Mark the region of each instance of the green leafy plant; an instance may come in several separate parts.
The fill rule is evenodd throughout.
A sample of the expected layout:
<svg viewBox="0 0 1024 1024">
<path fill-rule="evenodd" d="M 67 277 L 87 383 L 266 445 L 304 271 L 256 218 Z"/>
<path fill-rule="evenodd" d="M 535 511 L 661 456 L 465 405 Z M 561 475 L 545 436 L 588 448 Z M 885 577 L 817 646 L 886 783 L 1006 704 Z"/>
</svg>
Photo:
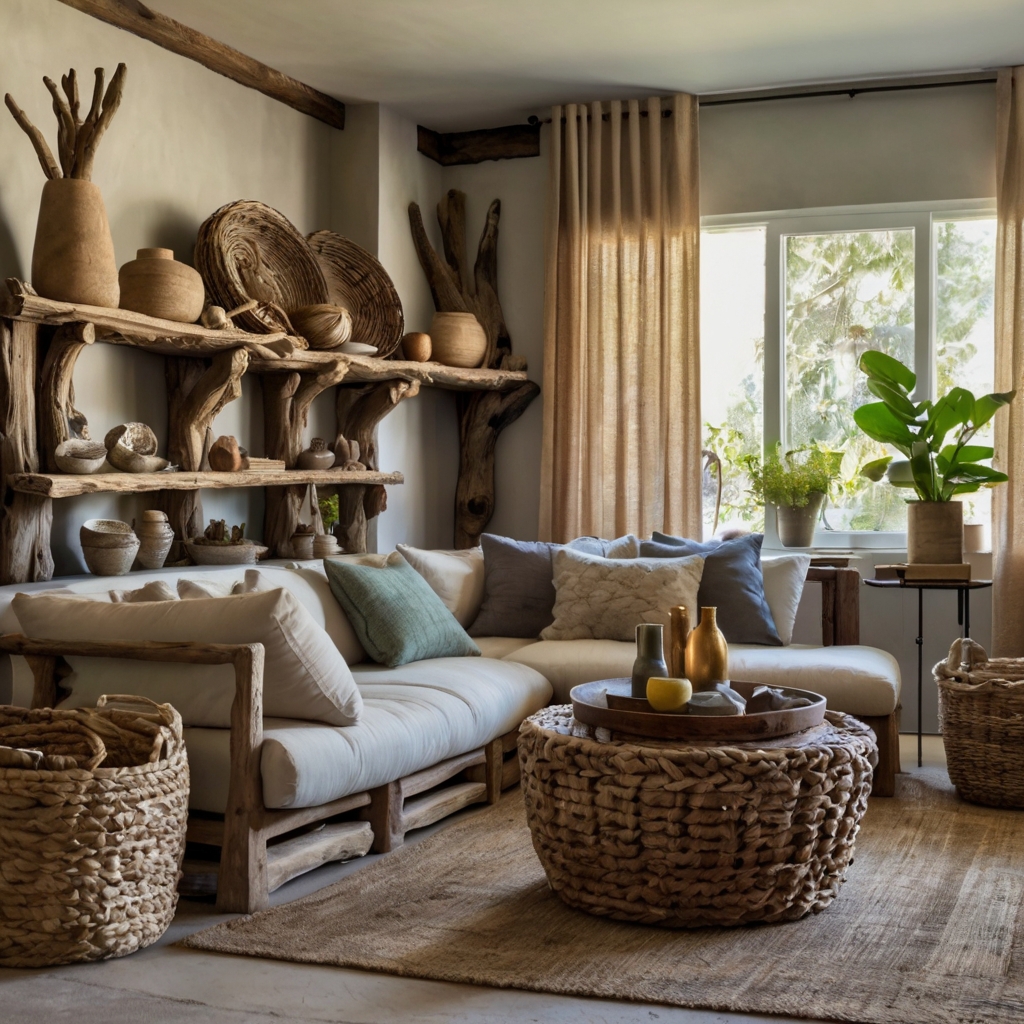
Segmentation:
<svg viewBox="0 0 1024 1024">
<path fill-rule="evenodd" d="M 979 429 L 989 422 L 998 410 L 1013 400 L 1017 392 L 995 393 L 977 398 L 968 390 L 955 386 L 933 404 L 929 399 L 916 404 L 910 396 L 916 384 L 916 375 L 900 361 L 879 351 L 870 350 L 861 355 L 859 367 L 868 377 L 868 388 L 880 401 L 861 406 L 854 413 L 855 421 L 862 431 L 876 441 L 893 446 L 907 458 L 895 461 L 893 455 L 871 461 L 860 469 L 862 475 L 877 482 L 885 475 L 894 486 L 912 487 L 921 501 L 949 501 L 956 495 L 973 492 L 1006 481 L 1007 475 L 981 463 L 993 457 L 992 447 L 969 443 Z"/>
<path fill-rule="evenodd" d="M 779 443 L 772 449 L 768 450 L 762 460 L 754 456 L 744 456 L 743 462 L 752 482 L 751 492 L 765 504 L 788 508 L 805 508 L 814 494 L 819 493 L 827 495 L 840 471 L 843 452 L 830 450 L 819 445 L 809 445 L 783 453 Z"/>
<path fill-rule="evenodd" d="M 335 494 L 328 497 L 322 497 L 318 499 L 318 506 L 325 529 L 329 532 L 334 524 L 338 522 L 339 518 L 339 502 L 338 495 Z"/>
</svg>

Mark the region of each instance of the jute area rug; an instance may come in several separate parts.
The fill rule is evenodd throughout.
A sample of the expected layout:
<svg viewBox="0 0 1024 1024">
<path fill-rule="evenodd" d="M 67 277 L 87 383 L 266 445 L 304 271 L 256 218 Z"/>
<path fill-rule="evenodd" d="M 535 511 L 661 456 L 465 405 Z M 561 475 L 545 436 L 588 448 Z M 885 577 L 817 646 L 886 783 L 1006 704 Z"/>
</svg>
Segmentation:
<svg viewBox="0 0 1024 1024">
<path fill-rule="evenodd" d="M 566 907 L 550 890 L 532 847 L 518 793 L 309 897 L 275 909 L 215 926 L 185 940 L 185 945 L 203 950 L 362 969 L 427 979 L 709 1009 L 888 1024 L 973 1024 L 1024 1020 L 1024 812 L 992 810 L 959 802 L 943 771 L 933 770 L 900 777 L 896 799 L 872 799 L 857 844 L 855 860 L 837 900 L 823 912 L 796 922 L 731 929 L 671 931 L 599 919 Z"/>
</svg>

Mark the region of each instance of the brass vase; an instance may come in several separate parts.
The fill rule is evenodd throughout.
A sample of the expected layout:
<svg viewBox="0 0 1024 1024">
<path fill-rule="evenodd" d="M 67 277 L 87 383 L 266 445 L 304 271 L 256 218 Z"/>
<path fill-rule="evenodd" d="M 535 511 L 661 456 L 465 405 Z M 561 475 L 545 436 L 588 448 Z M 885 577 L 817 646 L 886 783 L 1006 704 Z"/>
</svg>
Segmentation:
<svg viewBox="0 0 1024 1024">
<path fill-rule="evenodd" d="M 699 625 L 690 633 L 686 643 L 685 654 L 686 677 L 691 681 L 694 692 L 716 689 L 716 684 L 729 680 L 727 640 L 716 624 L 716 607 L 702 607 Z"/>
<path fill-rule="evenodd" d="M 669 673 L 672 678 L 684 678 L 686 674 L 686 664 L 685 660 L 686 644 L 690 629 L 690 623 L 689 612 L 685 606 L 677 606 L 670 609 L 668 665 Z"/>
</svg>

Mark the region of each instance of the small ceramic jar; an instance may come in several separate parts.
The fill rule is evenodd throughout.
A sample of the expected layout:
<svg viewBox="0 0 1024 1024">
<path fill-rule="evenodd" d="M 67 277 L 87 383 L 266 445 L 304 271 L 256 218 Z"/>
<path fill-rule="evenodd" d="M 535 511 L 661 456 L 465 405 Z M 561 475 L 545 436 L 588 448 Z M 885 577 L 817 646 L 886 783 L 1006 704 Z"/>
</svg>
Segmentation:
<svg viewBox="0 0 1024 1024">
<path fill-rule="evenodd" d="M 297 460 L 296 467 L 301 470 L 326 470 L 333 467 L 335 460 L 335 453 L 328 448 L 325 440 L 321 438 L 313 438 L 309 448 L 300 453 Z"/>
<path fill-rule="evenodd" d="M 160 248 L 146 248 L 138 250 L 136 259 L 121 267 L 119 274 L 121 308 L 168 320 L 187 323 L 194 323 L 202 313 L 205 299 L 205 287 L 199 273 L 191 267 L 174 260 L 172 250 Z"/>
<path fill-rule="evenodd" d="M 152 570 L 162 568 L 167 557 L 174 539 L 174 529 L 169 525 L 167 514 L 157 510 L 148 510 L 142 513 L 141 520 L 134 528 L 140 542 L 137 559 L 143 568 Z"/>
<path fill-rule="evenodd" d="M 290 540 L 293 558 L 300 560 L 310 560 L 314 558 L 314 545 L 315 537 L 313 533 L 294 533 Z"/>
</svg>

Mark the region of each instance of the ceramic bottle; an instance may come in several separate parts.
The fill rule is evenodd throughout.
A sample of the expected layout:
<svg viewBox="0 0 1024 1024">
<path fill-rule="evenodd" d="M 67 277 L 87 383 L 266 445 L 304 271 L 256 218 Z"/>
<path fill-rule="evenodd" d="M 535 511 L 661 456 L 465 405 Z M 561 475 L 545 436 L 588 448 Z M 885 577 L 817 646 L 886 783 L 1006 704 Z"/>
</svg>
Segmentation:
<svg viewBox="0 0 1024 1024">
<path fill-rule="evenodd" d="M 685 661 L 686 676 L 690 681 L 695 692 L 715 689 L 717 683 L 729 681 L 728 648 L 725 637 L 716 624 L 716 607 L 702 607 L 700 621 L 697 627 L 690 633 L 686 644 Z"/>
<path fill-rule="evenodd" d="M 636 638 L 637 656 L 632 669 L 631 686 L 631 696 L 635 698 L 646 699 L 647 680 L 652 677 L 668 677 L 668 670 L 664 659 L 663 636 L 663 626 L 659 623 L 642 623 L 636 626 Z"/>
</svg>

